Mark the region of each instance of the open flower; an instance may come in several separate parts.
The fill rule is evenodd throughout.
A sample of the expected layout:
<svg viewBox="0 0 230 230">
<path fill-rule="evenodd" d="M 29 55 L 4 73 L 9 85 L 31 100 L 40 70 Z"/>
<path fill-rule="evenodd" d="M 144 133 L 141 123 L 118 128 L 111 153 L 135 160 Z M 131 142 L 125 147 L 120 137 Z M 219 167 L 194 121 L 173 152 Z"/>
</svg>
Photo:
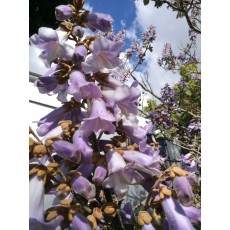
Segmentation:
<svg viewBox="0 0 230 230">
<path fill-rule="evenodd" d="M 63 74 L 64 75 L 62 71 L 60 71 L 60 66 L 55 64 L 42 76 L 38 77 L 38 78 L 34 83 L 34 84 L 38 89 L 41 94 L 49 94 L 49 96 L 52 91 L 54 95 L 55 94 L 58 94 L 57 99 L 62 102 L 66 102 L 67 100 L 67 96 L 68 82 L 68 78 L 62 78 Z"/>
<path fill-rule="evenodd" d="M 139 144 L 142 140 L 146 138 L 147 131 L 143 128 L 138 125 L 138 120 L 135 114 L 130 113 L 129 116 L 122 115 L 122 126 L 123 130 L 122 130 L 134 143 Z"/>
<path fill-rule="evenodd" d="M 103 100 L 101 99 L 93 99 L 92 101 L 92 105 L 91 116 L 88 118 L 83 118 L 84 122 L 81 126 L 79 130 L 80 134 L 82 134 L 84 136 L 88 136 L 93 132 L 97 135 L 98 135 L 102 132 L 106 131 L 110 133 L 114 133 L 116 128 L 114 124 L 112 123 L 116 121 L 116 120 L 114 116 L 106 110 L 105 104 Z"/>
<path fill-rule="evenodd" d="M 118 42 L 114 42 L 109 40 L 104 37 L 99 37 L 101 38 L 96 39 L 90 47 L 91 53 L 92 51 L 92 56 L 88 57 L 86 61 L 82 63 L 82 68 L 85 74 L 86 73 L 95 73 L 104 68 L 111 69 L 112 69 L 122 64 L 122 62 L 119 58 L 120 51 L 122 46 L 123 46 L 123 42 L 119 41 Z"/>
<path fill-rule="evenodd" d="M 109 176 L 104 180 L 103 185 L 106 188 L 113 188 L 113 190 L 116 195 L 118 200 L 121 200 L 128 192 L 129 186 L 127 185 L 132 184 L 138 184 L 142 183 L 144 179 L 139 173 L 135 171 L 135 169 L 126 164 L 122 156 L 113 149 L 109 149 L 106 154 L 106 159 L 107 163 L 108 173 Z"/>
<path fill-rule="evenodd" d="M 179 203 L 173 198 L 170 196 L 165 196 L 161 203 L 163 208 L 171 230 L 194 230 L 194 228 L 191 223 L 189 219 L 186 215 L 183 209 Z"/>
<path fill-rule="evenodd" d="M 88 142 L 88 138 L 80 135 L 78 130 L 74 132 L 73 139 L 73 143 L 68 142 L 63 140 L 58 140 L 54 141 L 52 145 L 57 154 L 64 158 L 68 159 L 75 162 L 76 163 L 88 163 L 88 164 L 92 162 L 92 157 L 93 151 L 91 147 L 89 146 Z"/>
<path fill-rule="evenodd" d="M 59 121 L 66 120 L 70 120 L 74 123 L 72 124 L 80 123 L 84 116 L 86 115 L 81 111 L 80 107 L 75 107 L 71 108 L 71 105 L 69 108 L 67 104 L 65 105 L 64 103 L 64 105 L 58 108 L 57 108 L 42 118 L 37 122 L 38 127 L 37 130 L 36 130 L 39 136 L 44 136 L 52 130 L 58 126 Z"/>
<path fill-rule="evenodd" d="M 71 83 L 68 89 L 68 93 L 69 93 L 74 96 L 74 98 L 78 101 L 85 98 L 97 98 L 101 97 L 101 92 L 98 86 L 95 84 L 91 82 L 86 81 L 85 77 L 83 73 L 79 71 L 75 71 L 70 74 L 70 79 Z"/>
<path fill-rule="evenodd" d="M 61 29 L 53 30 L 52 28 L 42 27 L 38 29 L 38 34 L 35 34 L 30 37 L 30 43 L 43 51 L 41 53 L 39 56 L 44 63 L 47 68 L 51 68 L 51 64 L 55 59 L 59 58 L 63 60 L 70 61 L 72 57 L 74 52 L 74 48 L 65 42 L 68 38 L 68 36 L 67 32 Z"/>
<path fill-rule="evenodd" d="M 162 175 L 161 174 L 161 173 L 158 168 L 159 168 L 160 164 L 159 165 L 160 157 L 159 155 L 151 156 L 145 154 L 138 151 L 132 150 L 125 150 L 122 155 L 125 160 L 131 163 L 135 163 L 140 166 L 146 168 L 150 170 L 158 176 Z"/>
<path fill-rule="evenodd" d="M 191 223 L 197 224 L 201 223 L 201 210 L 196 208 L 192 206 L 185 206 L 181 205 L 181 206 L 183 209 L 187 217 L 190 219 Z"/>
<path fill-rule="evenodd" d="M 48 222 L 45 222 L 44 215 L 44 199 L 45 191 L 43 179 L 35 174 L 30 176 L 29 189 L 29 229 L 31 230 L 35 230 L 42 229 L 47 230 L 51 229 L 53 230 L 57 230 L 60 228 L 60 224 L 63 219 L 63 217 L 62 216 L 58 216 L 54 219 Z"/>
<path fill-rule="evenodd" d="M 113 108 L 115 112 L 120 114 L 115 114 L 116 117 L 121 117 L 121 114 L 124 114 L 128 116 L 131 112 L 132 113 L 136 115 L 138 111 L 137 108 L 137 100 L 141 94 L 138 88 L 137 89 L 138 84 L 137 80 L 133 82 L 130 87 L 127 85 L 123 84 L 117 80 L 112 78 L 110 75 L 107 79 L 107 85 L 102 87 L 102 94 L 105 99 L 105 100 L 109 106 Z M 119 108 L 114 108 L 117 106 Z"/>
</svg>

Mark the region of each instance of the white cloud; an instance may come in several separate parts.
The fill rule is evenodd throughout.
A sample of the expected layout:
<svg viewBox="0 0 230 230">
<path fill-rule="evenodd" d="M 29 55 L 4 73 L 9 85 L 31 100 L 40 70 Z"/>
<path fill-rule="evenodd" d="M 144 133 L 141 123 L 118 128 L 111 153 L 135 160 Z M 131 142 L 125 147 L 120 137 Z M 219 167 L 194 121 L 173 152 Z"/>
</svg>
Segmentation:
<svg viewBox="0 0 230 230">
<path fill-rule="evenodd" d="M 127 39 L 131 40 L 132 41 L 137 39 L 137 25 L 136 21 L 134 21 L 132 26 L 128 29 L 126 30 L 126 34 L 125 34 Z"/>
<path fill-rule="evenodd" d="M 89 10 L 91 13 L 93 11 L 93 7 L 88 3 L 85 3 L 84 5 L 84 9 Z"/>
<path fill-rule="evenodd" d="M 126 25 L 125 21 L 123 20 L 120 21 L 122 27 L 125 27 Z"/>
</svg>

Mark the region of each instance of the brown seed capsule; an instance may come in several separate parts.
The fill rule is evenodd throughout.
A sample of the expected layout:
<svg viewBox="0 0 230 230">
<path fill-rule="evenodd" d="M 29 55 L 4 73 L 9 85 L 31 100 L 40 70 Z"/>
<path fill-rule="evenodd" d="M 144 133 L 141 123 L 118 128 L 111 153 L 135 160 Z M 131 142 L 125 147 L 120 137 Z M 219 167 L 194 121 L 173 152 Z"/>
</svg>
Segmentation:
<svg viewBox="0 0 230 230">
<path fill-rule="evenodd" d="M 38 172 L 39 169 L 35 167 L 33 168 L 29 171 L 29 175 L 31 175 Z"/>
<path fill-rule="evenodd" d="M 188 174 L 188 172 L 176 166 L 175 165 L 172 169 L 173 172 L 180 176 L 187 176 Z"/>
<path fill-rule="evenodd" d="M 115 203 L 111 202 L 109 202 L 102 206 L 102 210 L 103 214 L 108 215 L 114 217 L 116 216 L 117 205 Z"/>
<path fill-rule="evenodd" d="M 176 175 L 175 174 L 172 170 L 170 170 L 169 175 L 171 179 L 175 178 Z"/>
<path fill-rule="evenodd" d="M 92 215 L 88 215 L 87 218 L 92 224 L 94 230 L 97 228 L 97 222 L 94 216 Z"/>
<path fill-rule="evenodd" d="M 46 218 L 47 221 L 51 221 L 52 220 L 58 216 L 58 214 L 56 210 L 50 212 L 49 213 Z"/>
<path fill-rule="evenodd" d="M 38 170 L 37 172 L 37 176 L 42 177 L 46 174 L 46 171 L 44 170 Z"/>
<path fill-rule="evenodd" d="M 138 223 L 140 226 L 144 226 L 143 225 L 151 223 L 152 219 L 152 218 L 148 212 L 144 211 L 140 211 L 138 215 Z"/>
<path fill-rule="evenodd" d="M 59 166 L 60 165 L 56 162 L 53 162 L 47 165 L 49 166 L 46 167 L 50 167 L 54 168 Z"/>
<path fill-rule="evenodd" d="M 68 213 L 68 220 L 71 221 L 73 220 L 73 214 L 72 213 Z"/>
<path fill-rule="evenodd" d="M 164 195 L 171 196 L 172 195 L 172 191 L 170 190 L 165 186 L 164 185 L 161 189 L 161 191 Z"/>
<path fill-rule="evenodd" d="M 106 206 L 104 210 L 105 214 L 109 215 L 113 215 L 115 213 L 116 209 L 115 208 L 111 206 L 107 206 L 107 208 Z"/>
<path fill-rule="evenodd" d="M 33 146 L 35 143 L 35 142 L 30 136 L 29 138 L 29 147 Z"/>
<path fill-rule="evenodd" d="M 53 143 L 54 142 L 50 139 L 46 139 L 45 144 L 47 147 L 52 145 Z"/>
<path fill-rule="evenodd" d="M 41 144 L 37 145 L 36 145 L 33 150 L 33 153 L 35 157 L 39 156 L 40 158 L 40 156 L 44 156 L 47 152 L 46 146 L 45 146 Z"/>
<path fill-rule="evenodd" d="M 72 205 L 70 205 L 72 201 L 72 199 L 65 199 L 67 200 L 62 200 L 61 199 L 60 204 L 66 207 L 70 207 Z"/>
<path fill-rule="evenodd" d="M 97 207 L 93 209 L 93 215 L 99 220 L 103 219 L 103 214 L 101 209 Z"/>
</svg>

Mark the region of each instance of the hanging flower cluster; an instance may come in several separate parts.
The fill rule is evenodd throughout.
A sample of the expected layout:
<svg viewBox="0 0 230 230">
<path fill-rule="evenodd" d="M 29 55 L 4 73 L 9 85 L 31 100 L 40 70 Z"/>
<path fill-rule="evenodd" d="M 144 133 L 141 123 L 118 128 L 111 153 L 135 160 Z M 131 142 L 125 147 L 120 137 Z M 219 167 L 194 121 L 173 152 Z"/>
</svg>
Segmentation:
<svg viewBox="0 0 230 230">
<path fill-rule="evenodd" d="M 159 147 L 155 141 L 151 144 L 147 144 L 147 134 L 152 128 L 152 123 L 147 124 L 144 128 L 138 125 L 137 110 L 138 99 L 141 93 L 138 87 L 138 82 L 134 81 L 130 87 L 118 80 L 124 64 L 120 56 L 121 50 L 124 44 L 123 39 L 111 40 L 102 35 L 111 31 L 113 19 L 110 15 L 90 12 L 83 9 L 84 1 L 73 1 L 73 5 L 61 5 L 56 7 L 55 11 L 56 19 L 62 22 L 56 30 L 42 26 L 37 33 L 30 38 L 30 44 L 42 50 L 39 56 L 49 70 L 35 81 L 35 85 L 42 94 L 57 94 L 57 99 L 62 102 L 62 106 L 54 110 L 38 121 L 36 133 L 30 129 L 29 147 L 30 169 L 30 205 L 29 209 L 30 229 L 72 229 L 76 230 L 89 229 L 126 229 L 126 224 L 136 226 L 140 229 L 158 229 L 160 225 L 166 229 L 180 230 L 194 229 L 193 224 L 200 224 L 200 210 L 193 207 L 194 195 L 191 186 L 196 179 L 193 174 L 174 165 L 166 170 L 163 160 L 159 154 Z M 149 194 L 137 217 L 133 217 L 133 207 L 125 199 L 131 184 L 138 184 L 143 186 Z M 54 194 L 55 198 L 50 208 L 44 210 L 44 194 Z M 85 26 L 93 32 L 98 30 L 104 33 L 83 36 Z M 143 34 L 144 39 L 155 39 L 155 33 L 153 27 L 150 34 Z M 103 136 L 110 135 L 114 136 L 103 141 Z M 133 144 L 128 146 L 128 140 Z"/>
</svg>

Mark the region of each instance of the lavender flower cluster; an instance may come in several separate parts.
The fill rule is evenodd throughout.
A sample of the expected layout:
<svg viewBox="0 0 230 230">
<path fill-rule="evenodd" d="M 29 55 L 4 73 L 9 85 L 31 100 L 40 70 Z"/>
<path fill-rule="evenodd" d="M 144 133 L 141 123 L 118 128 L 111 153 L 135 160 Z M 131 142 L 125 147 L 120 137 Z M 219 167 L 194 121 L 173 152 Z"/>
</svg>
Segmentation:
<svg viewBox="0 0 230 230">
<path fill-rule="evenodd" d="M 57 99 L 62 102 L 62 106 L 52 111 L 37 122 L 38 127 L 36 133 L 30 129 L 29 147 L 30 169 L 29 173 L 30 203 L 29 209 L 30 229 L 69 229 L 77 230 L 124 229 L 130 224 L 139 229 L 156 229 L 160 228 L 176 230 L 194 229 L 193 224 L 200 224 L 200 210 L 193 206 L 194 196 L 192 188 L 194 184 L 194 172 L 186 171 L 174 165 L 166 169 L 159 153 L 159 147 L 154 139 L 151 144 L 147 144 L 147 135 L 153 127 L 151 122 L 144 127 L 139 126 L 137 115 L 137 103 L 141 93 L 138 88 L 138 82 L 135 81 L 129 86 L 117 80 L 124 64 L 119 55 L 124 44 L 123 39 L 109 39 L 101 34 L 88 35 L 84 38 L 83 33 L 85 26 L 93 32 L 99 30 L 105 33 L 110 32 L 113 19 L 109 14 L 95 13 L 84 10 L 84 1 L 74 1 L 72 5 L 61 5 L 56 7 L 55 12 L 57 20 L 62 21 L 56 30 L 42 26 L 37 33 L 30 38 L 30 44 L 42 50 L 39 56 L 49 70 L 35 81 L 35 85 L 42 94 L 57 94 Z M 133 216 L 133 207 L 125 200 L 131 184 L 138 184 L 143 186 L 149 194 L 137 217 Z M 44 211 L 44 202 L 45 194 L 54 194 L 55 198 L 50 208 Z M 144 36 L 144 40 L 153 41 L 155 33 L 152 27 Z M 103 140 L 104 135 L 109 135 L 111 139 Z M 73 47 L 68 41 L 75 41 Z M 133 145 L 128 145 L 128 140 L 132 141 Z"/>
<path fill-rule="evenodd" d="M 176 55 L 173 51 L 171 45 L 172 44 L 166 43 L 163 48 L 161 57 L 159 57 L 157 61 L 159 66 L 165 69 L 166 70 L 174 71 L 176 70 L 180 70 L 181 66 L 184 65 L 188 65 L 192 64 L 195 65 L 200 64 L 200 61 L 196 54 L 195 50 L 196 46 L 196 41 L 197 35 L 193 30 L 189 30 L 189 38 L 191 42 L 192 43 L 188 43 L 185 47 L 181 48 L 181 52 L 180 52 Z"/>
<path fill-rule="evenodd" d="M 155 41 L 156 37 L 156 32 L 155 27 L 151 25 L 145 32 L 142 32 L 141 37 L 141 39 L 137 39 L 134 41 L 132 43 L 130 47 L 131 48 L 126 49 L 125 54 L 126 58 L 129 59 L 134 56 L 133 55 L 135 52 L 136 54 L 136 59 L 137 59 L 139 64 L 142 64 L 143 60 L 144 62 L 144 57 L 147 50 L 151 51 L 151 53 L 153 49 L 152 44 Z"/>
</svg>

